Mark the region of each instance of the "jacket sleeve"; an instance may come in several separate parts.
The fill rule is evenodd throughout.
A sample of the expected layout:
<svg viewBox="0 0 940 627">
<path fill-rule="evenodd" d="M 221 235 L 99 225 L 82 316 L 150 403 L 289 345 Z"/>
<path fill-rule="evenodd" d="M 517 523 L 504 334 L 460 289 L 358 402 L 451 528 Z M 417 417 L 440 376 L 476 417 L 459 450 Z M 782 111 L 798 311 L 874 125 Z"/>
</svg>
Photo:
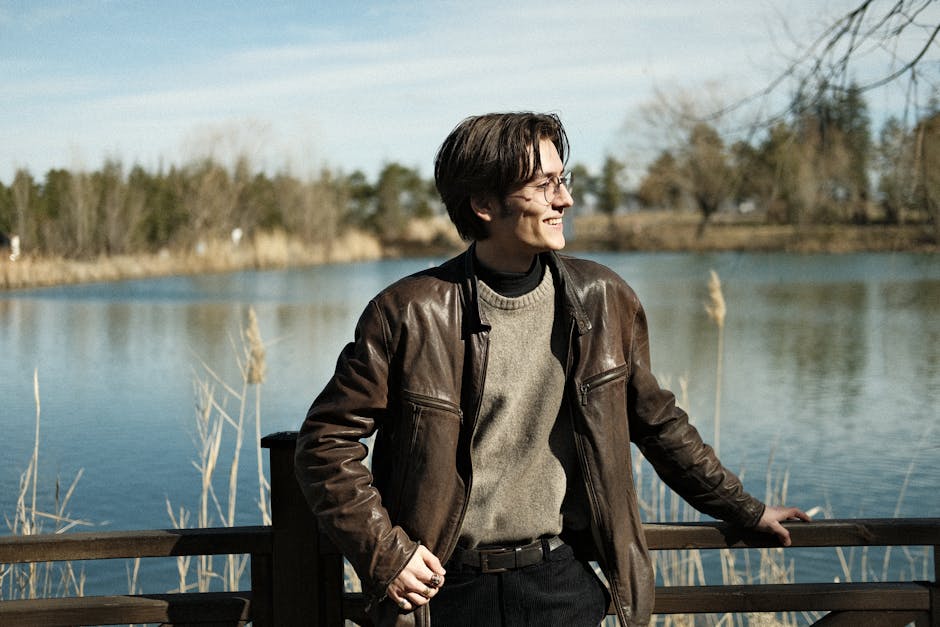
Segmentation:
<svg viewBox="0 0 940 627">
<path fill-rule="evenodd" d="M 404 567 L 418 546 L 400 527 L 393 525 L 365 461 L 368 451 L 362 440 L 372 435 L 388 414 L 390 352 L 389 347 L 389 326 L 374 300 L 367 307 L 357 324 L 354 341 L 346 346 L 338 358 L 335 374 L 311 406 L 299 432 L 295 457 L 295 469 L 300 486 L 321 527 L 350 561 L 363 582 L 364 590 L 381 599 L 388 584 Z"/>
<path fill-rule="evenodd" d="M 631 359 L 631 375 L 628 382 L 627 399 L 631 438 L 665 483 L 698 510 L 713 517 L 747 527 L 755 526 L 763 514 L 764 504 L 746 492 L 739 478 L 721 464 L 713 449 L 704 442 L 684 411 L 677 406 L 673 393 L 660 387 L 651 371 L 648 328 L 643 306 L 638 306 L 634 315 L 632 332 L 625 336 L 632 338 L 632 345 L 627 349 Z"/>
</svg>

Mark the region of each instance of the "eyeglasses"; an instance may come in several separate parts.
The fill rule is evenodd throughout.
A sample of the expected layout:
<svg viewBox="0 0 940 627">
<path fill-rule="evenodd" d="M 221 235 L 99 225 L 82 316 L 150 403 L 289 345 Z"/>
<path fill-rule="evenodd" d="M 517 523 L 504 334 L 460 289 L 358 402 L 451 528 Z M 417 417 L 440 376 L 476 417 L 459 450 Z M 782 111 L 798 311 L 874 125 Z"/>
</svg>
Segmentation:
<svg viewBox="0 0 940 627">
<path fill-rule="evenodd" d="M 561 186 L 564 185 L 569 194 L 572 189 L 572 174 L 569 172 L 563 174 L 559 177 L 551 177 L 543 183 L 531 186 L 542 191 L 545 199 L 546 203 L 551 204 L 559 191 Z"/>
</svg>

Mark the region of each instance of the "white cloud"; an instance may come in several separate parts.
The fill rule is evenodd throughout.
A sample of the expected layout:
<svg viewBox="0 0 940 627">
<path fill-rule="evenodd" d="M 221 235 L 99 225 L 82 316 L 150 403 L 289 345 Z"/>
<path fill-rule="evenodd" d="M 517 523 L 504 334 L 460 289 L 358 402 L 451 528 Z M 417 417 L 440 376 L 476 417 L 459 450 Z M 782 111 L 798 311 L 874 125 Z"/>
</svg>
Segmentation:
<svg viewBox="0 0 940 627">
<path fill-rule="evenodd" d="M 361 168 L 374 172 L 384 161 L 395 160 L 428 168 L 438 143 L 456 122 L 468 114 L 504 109 L 554 110 L 562 113 L 573 139 L 573 158 L 598 166 L 607 149 L 622 150 L 620 132 L 624 119 L 657 88 L 699 88 L 709 80 L 721 82 L 730 99 L 756 90 L 783 65 L 779 45 L 769 34 L 779 31 L 777 4 L 728 2 L 674 2 L 604 1 L 579 3 L 448 3 L 395 9 L 371 7 L 372 19 L 345 23 L 283 24 L 283 38 L 268 37 L 263 45 L 247 39 L 232 47 L 224 39 L 188 52 L 158 39 L 159 31 L 119 34 L 148 38 L 146 47 L 160 53 L 133 69 L 113 70 L 109 64 L 69 66 L 68 74 L 58 71 L 53 50 L 44 64 L 21 52 L 17 73 L 0 86 L 0 98 L 8 112 L 0 112 L 0 134 L 21 139 L 7 149 L 11 156 L 41 172 L 60 160 L 76 142 L 90 154 L 112 152 L 133 159 L 179 161 L 181 147 L 206 127 L 254 121 L 270 129 L 265 162 L 277 164 L 287 161 L 310 168 L 302 159 L 314 158 L 348 170 Z M 817 3 L 787 10 L 805 23 L 820 17 Z M 28 19 L 37 25 L 65 18 L 63 13 L 37 11 Z M 0 181 L 12 178 L 11 164 L 0 161 Z M 200 33 L 191 33 L 178 41 L 197 42 Z M 12 68 L 7 58 L 0 68 Z"/>
</svg>

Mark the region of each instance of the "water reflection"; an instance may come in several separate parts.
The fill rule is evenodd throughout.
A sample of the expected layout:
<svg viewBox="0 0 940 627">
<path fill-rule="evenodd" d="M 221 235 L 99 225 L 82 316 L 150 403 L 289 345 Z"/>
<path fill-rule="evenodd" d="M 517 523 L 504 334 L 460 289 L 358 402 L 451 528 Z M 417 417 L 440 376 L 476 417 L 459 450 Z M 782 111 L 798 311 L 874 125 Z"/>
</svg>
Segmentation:
<svg viewBox="0 0 940 627">
<path fill-rule="evenodd" d="M 804 395 L 816 400 L 834 385 L 847 391 L 843 396 L 844 404 L 838 409 L 842 413 L 852 413 L 856 411 L 854 404 L 860 383 L 860 375 L 866 370 L 868 357 L 868 285 L 856 283 L 834 285 L 794 285 L 769 287 L 763 294 L 769 311 L 763 318 L 763 342 L 770 361 L 779 371 L 790 373 L 797 388 Z"/>
<path fill-rule="evenodd" d="M 910 283 L 884 284 L 879 287 L 884 315 L 882 323 L 886 328 L 885 340 L 881 347 L 888 364 L 897 367 L 909 367 L 913 369 L 912 378 L 924 381 L 935 388 L 940 382 L 940 351 L 930 349 L 940 344 L 940 325 L 936 324 L 937 313 L 940 309 L 940 281 L 916 281 Z"/>
</svg>

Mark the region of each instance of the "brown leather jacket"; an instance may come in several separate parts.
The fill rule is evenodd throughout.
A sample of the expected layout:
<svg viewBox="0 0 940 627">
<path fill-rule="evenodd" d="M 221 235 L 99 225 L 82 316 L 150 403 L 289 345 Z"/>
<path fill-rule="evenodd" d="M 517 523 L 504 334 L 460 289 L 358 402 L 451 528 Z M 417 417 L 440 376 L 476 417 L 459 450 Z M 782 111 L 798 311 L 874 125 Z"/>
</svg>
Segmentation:
<svg viewBox="0 0 940 627">
<path fill-rule="evenodd" d="M 489 327 L 478 307 L 472 249 L 440 266 L 400 280 L 373 298 L 360 318 L 353 341 L 340 353 L 335 374 L 310 408 L 299 435 L 295 463 L 299 482 L 321 525 L 349 559 L 375 601 L 372 611 L 378 624 L 429 625 L 427 606 L 406 615 L 384 597 L 386 586 L 402 570 L 421 542 L 445 563 L 455 548 L 474 474 L 470 448 L 486 372 Z M 588 498 L 596 556 L 609 582 L 614 606 L 622 625 L 646 625 L 653 603 L 654 579 L 632 478 L 630 441 L 634 442 L 668 485 L 704 513 L 744 526 L 755 526 L 763 511 L 763 504 L 745 492 L 737 477 L 722 466 L 667 390 L 661 389 L 650 370 L 647 325 L 643 309 L 632 289 L 610 269 L 593 262 L 548 253 L 544 257 L 556 280 L 559 308 L 570 337 L 565 398 L 573 420 L 578 455 Z M 371 473 L 364 462 L 368 452 L 362 440 L 377 431 Z"/>
</svg>

